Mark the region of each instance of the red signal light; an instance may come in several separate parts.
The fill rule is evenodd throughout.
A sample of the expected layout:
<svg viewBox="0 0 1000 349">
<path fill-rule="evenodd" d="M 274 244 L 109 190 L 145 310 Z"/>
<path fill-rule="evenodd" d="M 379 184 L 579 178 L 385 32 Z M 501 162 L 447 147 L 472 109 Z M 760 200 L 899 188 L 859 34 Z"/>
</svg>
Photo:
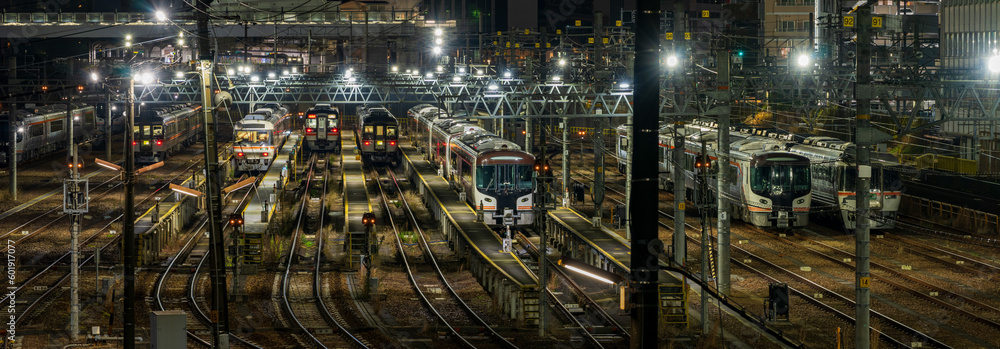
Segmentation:
<svg viewBox="0 0 1000 349">
<path fill-rule="evenodd" d="M 236 154 L 238 155 L 236 156 L 240 157 L 244 157 L 245 154 L 242 152 L 240 152 Z"/>
<path fill-rule="evenodd" d="M 160 146 L 164 143 L 163 142 L 161 139 L 157 139 L 156 141 L 156 145 L 159 146 Z"/>
<path fill-rule="evenodd" d="M 364 140 L 364 145 L 366 146 L 370 145 L 370 141 L 366 140 L 365 142 Z"/>
<path fill-rule="evenodd" d="M 133 141 L 132 144 L 134 146 L 135 146 L 139 143 L 137 141 Z"/>
<path fill-rule="evenodd" d="M 267 152 L 263 152 L 262 155 L 264 157 L 268 157 L 269 153 Z"/>
</svg>

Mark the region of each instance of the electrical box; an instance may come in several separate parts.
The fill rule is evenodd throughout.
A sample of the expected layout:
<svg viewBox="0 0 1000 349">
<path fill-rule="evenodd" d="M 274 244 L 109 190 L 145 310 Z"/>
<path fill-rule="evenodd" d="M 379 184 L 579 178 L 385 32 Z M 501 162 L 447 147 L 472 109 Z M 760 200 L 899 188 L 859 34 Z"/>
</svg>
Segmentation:
<svg viewBox="0 0 1000 349">
<path fill-rule="evenodd" d="M 169 310 L 165 311 L 153 311 L 150 316 L 151 336 L 151 349 L 187 349 L 187 344 L 186 325 L 187 321 L 185 312 L 178 310 Z"/>
</svg>

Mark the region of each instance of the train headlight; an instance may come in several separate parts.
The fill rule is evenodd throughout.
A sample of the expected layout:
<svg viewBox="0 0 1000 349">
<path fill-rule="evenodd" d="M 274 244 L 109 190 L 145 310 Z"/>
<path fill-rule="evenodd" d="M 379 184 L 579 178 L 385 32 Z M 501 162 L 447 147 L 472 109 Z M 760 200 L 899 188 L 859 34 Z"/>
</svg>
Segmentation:
<svg viewBox="0 0 1000 349">
<path fill-rule="evenodd" d="M 529 198 L 525 197 L 526 198 L 522 198 L 521 201 L 522 202 L 528 202 L 529 200 Z"/>
<path fill-rule="evenodd" d="M 377 140 L 376 145 L 378 145 L 380 146 L 384 144 L 384 141 L 378 141 Z"/>
<path fill-rule="evenodd" d="M 144 140 L 142 144 L 142 145 L 146 146 L 150 144 L 150 141 L 146 140 Z"/>
</svg>

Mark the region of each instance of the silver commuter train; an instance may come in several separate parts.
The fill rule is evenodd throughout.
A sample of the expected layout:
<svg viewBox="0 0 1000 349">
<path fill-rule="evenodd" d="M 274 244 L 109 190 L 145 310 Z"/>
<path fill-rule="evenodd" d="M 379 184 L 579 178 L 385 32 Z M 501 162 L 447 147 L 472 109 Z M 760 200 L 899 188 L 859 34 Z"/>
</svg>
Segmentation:
<svg viewBox="0 0 1000 349">
<path fill-rule="evenodd" d="M 8 154 L 11 135 L 15 136 L 15 150 L 19 163 L 51 153 L 60 149 L 65 149 L 69 131 L 66 123 L 67 113 L 65 103 L 28 109 L 22 109 L 14 112 L 14 122 L 11 126 L 7 112 L 0 114 L 0 157 L 0 164 L 7 166 L 9 161 Z M 95 107 L 82 104 L 72 104 L 71 111 L 74 121 L 74 137 L 78 143 L 101 139 L 103 135 L 103 129 L 98 129 Z"/>
<path fill-rule="evenodd" d="M 233 144 L 233 167 L 236 172 L 258 172 L 267 171 L 288 136 L 289 118 L 287 108 L 280 106 L 276 108 L 260 108 L 249 114 L 234 125 L 235 138 Z"/>
<path fill-rule="evenodd" d="M 162 161 L 185 146 L 189 145 L 203 138 L 204 134 L 200 117 L 201 105 L 188 103 L 181 105 L 156 108 L 143 108 L 134 122 L 133 127 L 134 139 L 132 147 L 135 157 L 136 163 L 154 163 Z"/>
<path fill-rule="evenodd" d="M 444 114 L 437 107 L 421 105 L 408 111 L 416 123 L 414 143 L 427 142 L 426 149 L 432 161 L 438 165 L 449 180 L 464 188 L 468 204 L 482 209 L 485 223 L 491 226 L 511 225 L 516 227 L 533 224 L 533 197 L 535 186 L 533 170 L 535 156 L 520 149 L 518 145 L 486 131 L 469 121 L 457 119 L 443 118 Z"/>
<path fill-rule="evenodd" d="M 339 109 L 328 104 L 317 104 L 306 112 L 305 129 L 304 133 L 305 137 L 304 146 L 307 150 L 323 152 L 332 151 L 339 152 L 341 146 L 340 115 Z"/>
</svg>

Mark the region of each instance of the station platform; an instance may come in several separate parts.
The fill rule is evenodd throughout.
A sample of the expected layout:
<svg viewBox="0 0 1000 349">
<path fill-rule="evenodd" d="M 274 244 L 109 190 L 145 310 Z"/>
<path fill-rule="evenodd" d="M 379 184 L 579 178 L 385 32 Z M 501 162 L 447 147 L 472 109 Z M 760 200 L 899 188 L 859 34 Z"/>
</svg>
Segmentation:
<svg viewBox="0 0 1000 349">
<path fill-rule="evenodd" d="M 344 203 L 344 230 L 345 234 L 344 249 L 345 254 L 352 256 L 350 260 L 351 265 L 357 261 L 357 255 L 364 255 L 369 254 L 370 245 L 366 228 L 362 222 L 362 215 L 373 210 L 367 191 L 367 185 L 364 170 L 364 165 L 359 155 L 356 154 L 357 149 L 354 135 L 350 133 L 343 133 L 341 137 L 341 146 L 342 176 Z"/>
<path fill-rule="evenodd" d="M 177 236 L 196 214 L 201 211 L 201 201 L 189 196 L 169 191 L 155 198 L 156 204 L 138 217 L 135 222 L 134 229 L 136 240 L 136 249 L 137 265 L 150 265 L 160 260 L 160 252 L 177 238 Z M 189 188 L 196 188 L 204 184 L 203 178 L 197 183 L 193 183 L 194 178 L 189 177 L 179 185 Z"/>
<path fill-rule="evenodd" d="M 502 241 L 497 233 L 491 228 L 477 219 L 477 212 L 468 204 L 460 199 L 459 193 L 452 189 L 444 178 L 438 175 L 437 169 L 416 149 L 410 143 L 401 143 L 400 147 L 407 176 L 414 183 L 435 217 L 440 221 L 442 232 L 457 255 L 467 257 L 470 269 L 484 287 L 497 298 L 510 300 L 500 302 L 511 317 L 523 320 L 527 326 L 537 321 L 537 302 L 538 280 L 531 270 L 513 252 L 502 252 Z"/>
<path fill-rule="evenodd" d="M 243 231 L 244 236 L 242 262 L 246 264 L 262 264 L 262 238 L 275 219 L 279 191 L 285 187 L 295 170 L 297 152 L 301 149 L 300 144 L 302 138 L 298 132 L 293 132 L 286 140 L 268 170 L 256 183 L 256 193 L 250 195 L 250 200 L 241 212 L 244 220 Z"/>
</svg>

